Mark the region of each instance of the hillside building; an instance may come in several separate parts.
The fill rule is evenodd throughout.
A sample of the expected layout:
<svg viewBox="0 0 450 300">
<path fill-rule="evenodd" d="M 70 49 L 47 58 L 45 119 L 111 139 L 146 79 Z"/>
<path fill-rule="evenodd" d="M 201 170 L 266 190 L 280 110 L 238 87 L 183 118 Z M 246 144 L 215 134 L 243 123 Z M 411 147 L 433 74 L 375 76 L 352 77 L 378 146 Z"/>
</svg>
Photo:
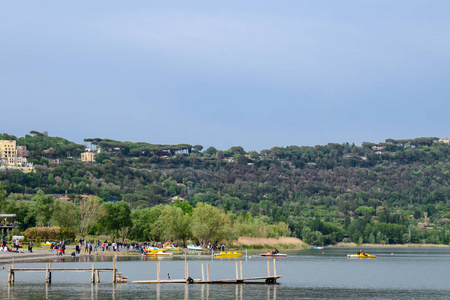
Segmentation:
<svg viewBox="0 0 450 300">
<path fill-rule="evenodd" d="M 90 163 L 94 163 L 95 161 L 95 159 L 96 153 L 92 152 L 88 151 L 90 152 L 85 152 L 81 153 L 81 161 L 83 162 Z"/>
<path fill-rule="evenodd" d="M 30 172 L 34 170 L 33 164 L 27 162 L 27 158 L 23 156 L 30 154 L 29 153 L 25 146 L 16 146 L 16 140 L 0 140 L 0 164 L 5 168 L 20 169 L 25 173 Z"/>
</svg>

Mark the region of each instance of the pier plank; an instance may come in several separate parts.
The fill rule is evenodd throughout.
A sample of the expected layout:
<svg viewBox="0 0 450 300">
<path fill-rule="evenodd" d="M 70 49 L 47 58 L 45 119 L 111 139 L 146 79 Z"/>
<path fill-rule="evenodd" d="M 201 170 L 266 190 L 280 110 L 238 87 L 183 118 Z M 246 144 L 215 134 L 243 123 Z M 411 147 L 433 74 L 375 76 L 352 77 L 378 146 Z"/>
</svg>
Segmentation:
<svg viewBox="0 0 450 300">
<path fill-rule="evenodd" d="M 86 269 L 82 268 L 84 269 L 60 268 L 52 268 L 48 271 L 55 272 L 92 272 L 92 268 Z M 14 272 L 46 272 L 47 268 L 15 268 L 11 270 Z M 103 268 L 101 269 L 95 269 L 96 271 L 101 272 L 113 272 L 113 268 L 109 269 Z"/>
<path fill-rule="evenodd" d="M 206 281 L 199 279 L 194 279 L 194 284 L 206 284 L 227 283 L 243 283 L 247 281 L 267 280 L 267 279 L 271 280 L 275 280 L 275 281 L 283 276 L 280 275 L 276 275 L 278 276 L 268 276 L 256 277 L 232 279 L 228 279 L 212 280 Z M 147 280 L 135 281 L 131 281 L 131 283 L 142 284 L 147 284 L 170 283 L 186 283 L 186 279 L 172 279 L 168 280 Z M 246 282 L 249 283 L 253 283 L 251 282 Z"/>
</svg>

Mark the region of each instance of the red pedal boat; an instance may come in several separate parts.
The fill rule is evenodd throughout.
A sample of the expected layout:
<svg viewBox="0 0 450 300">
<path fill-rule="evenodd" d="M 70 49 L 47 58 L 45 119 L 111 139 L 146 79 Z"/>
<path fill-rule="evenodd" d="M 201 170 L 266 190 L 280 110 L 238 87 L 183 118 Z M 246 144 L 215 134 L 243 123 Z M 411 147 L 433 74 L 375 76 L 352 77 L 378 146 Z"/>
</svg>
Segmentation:
<svg viewBox="0 0 450 300">
<path fill-rule="evenodd" d="M 273 257 L 286 257 L 287 255 L 288 254 L 277 253 L 268 252 L 260 254 L 260 256 Z"/>
</svg>

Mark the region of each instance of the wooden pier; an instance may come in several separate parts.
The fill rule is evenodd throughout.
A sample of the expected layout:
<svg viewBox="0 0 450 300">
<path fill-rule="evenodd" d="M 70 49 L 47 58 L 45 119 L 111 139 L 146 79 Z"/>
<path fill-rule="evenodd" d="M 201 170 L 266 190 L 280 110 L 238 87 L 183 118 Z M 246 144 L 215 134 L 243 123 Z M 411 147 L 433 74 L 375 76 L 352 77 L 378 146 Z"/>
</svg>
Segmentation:
<svg viewBox="0 0 450 300">
<path fill-rule="evenodd" d="M 209 262 L 206 267 L 207 271 L 205 279 L 204 266 L 205 265 L 201 264 L 202 272 L 202 279 L 193 279 L 188 276 L 188 266 L 185 261 L 185 279 L 171 279 L 161 280 L 160 273 L 160 262 L 157 263 L 157 280 L 153 280 L 131 281 L 131 283 L 144 284 L 151 284 L 174 283 L 204 284 L 228 284 L 257 283 L 276 284 L 278 279 L 282 277 L 281 275 L 277 275 L 276 270 L 276 261 L 274 258 L 273 263 L 273 275 L 270 274 L 270 263 L 271 262 L 267 261 L 268 276 L 252 277 L 243 278 L 243 272 L 242 261 L 240 261 L 240 268 L 238 268 L 238 262 L 236 262 L 236 278 L 228 279 L 210 280 Z"/>
<path fill-rule="evenodd" d="M 210 280 L 210 269 L 209 262 L 206 266 L 206 277 L 205 279 L 204 264 L 201 264 L 201 269 L 202 279 L 194 279 L 189 276 L 189 270 L 187 262 L 185 257 L 185 275 L 184 279 L 171 279 L 161 280 L 161 262 L 157 262 L 157 280 L 149 280 L 133 281 L 130 283 L 143 284 L 183 283 L 194 284 L 232 284 L 257 283 L 276 284 L 278 279 L 282 277 L 281 275 L 277 275 L 276 268 L 276 260 L 273 258 L 273 274 L 271 276 L 270 261 L 267 261 L 267 276 L 247 277 L 243 277 L 243 268 L 242 261 L 236 262 L 236 277 L 234 278 Z M 52 277 L 52 273 L 67 272 L 85 272 L 91 274 L 91 283 L 100 283 L 100 272 L 113 272 L 113 283 L 127 283 L 128 279 L 119 272 L 117 272 L 116 263 L 116 258 L 113 258 L 113 268 L 95 268 L 94 263 L 91 268 L 52 268 L 51 263 L 46 264 L 46 268 L 16 268 L 14 261 L 8 271 L 8 283 L 14 284 L 16 273 L 25 272 L 45 272 L 45 282 L 51 285 Z"/>
<path fill-rule="evenodd" d="M 113 262 L 113 268 L 95 268 L 94 264 L 92 264 L 92 268 L 52 268 L 50 263 L 46 264 L 46 268 L 15 268 L 14 260 L 8 271 L 8 283 L 13 284 L 15 280 L 15 276 L 17 272 L 45 272 L 46 276 L 45 277 L 45 282 L 51 284 L 52 278 L 52 273 L 57 272 L 86 272 L 91 273 L 91 283 L 100 283 L 100 272 L 113 272 L 113 283 L 127 283 L 127 277 L 123 276 L 121 272 L 117 272 L 116 265 L 116 260 L 114 257 Z"/>
</svg>

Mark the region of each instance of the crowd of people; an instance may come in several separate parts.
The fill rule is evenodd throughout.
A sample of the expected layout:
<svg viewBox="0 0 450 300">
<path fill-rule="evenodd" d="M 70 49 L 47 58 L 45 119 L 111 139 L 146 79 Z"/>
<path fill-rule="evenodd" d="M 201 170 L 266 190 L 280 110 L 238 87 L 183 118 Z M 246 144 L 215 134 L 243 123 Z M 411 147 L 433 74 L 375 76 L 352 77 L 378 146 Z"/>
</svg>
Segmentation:
<svg viewBox="0 0 450 300">
<path fill-rule="evenodd" d="M 9 252 L 19 252 L 19 249 L 22 248 L 22 252 L 24 252 L 22 243 L 19 239 L 15 239 L 15 240 L 11 242 L 11 246 L 9 249 L 8 244 L 8 243 L 5 237 L 4 237 L 1 244 L 0 251 Z M 31 254 L 33 252 L 33 248 L 34 244 L 30 241 L 29 243 L 28 241 L 28 250 Z M 15 251 L 14 249 L 15 247 Z"/>
<path fill-rule="evenodd" d="M 84 253 L 91 255 L 92 254 L 102 254 L 106 251 L 112 251 L 116 252 L 125 251 L 139 251 L 140 255 L 152 248 L 156 248 L 160 249 L 169 247 L 176 248 L 180 247 L 178 243 L 172 243 L 168 242 L 164 243 L 160 242 L 132 242 L 119 240 L 117 241 L 107 241 L 109 240 L 100 241 L 99 239 L 95 240 L 90 240 L 80 239 L 75 241 L 75 248 L 71 255 L 73 257 L 80 255 L 84 248 Z M 42 244 L 49 246 L 51 251 L 56 253 L 56 256 L 61 256 L 66 254 L 67 245 L 72 241 L 63 239 L 58 242 L 47 242 Z M 19 252 L 19 248 L 22 248 L 22 242 L 17 239 L 11 242 L 11 248 L 8 248 L 8 243 L 4 237 L 1 246 L 0 251 L 15 252 Z M 207 248 L 210 252 L 217 251 L 225 251 L 225 245 L 217 245 L 212 243 L 208 243 Z M 30 241 L 28 243 L 28 251 L 32 253 L 34 244 Z M 185 248 L 185 245 L 181 246 Z"/>
<path fill-rule="evenodd" d="M 225 245 L 221 244 L 223 245 L 217 245 L 212 243 L 208 243 L 207 249 L 208 249 L 210 253 L 216 250 L 221 251 L 225 251 Z"/>
</svg>

